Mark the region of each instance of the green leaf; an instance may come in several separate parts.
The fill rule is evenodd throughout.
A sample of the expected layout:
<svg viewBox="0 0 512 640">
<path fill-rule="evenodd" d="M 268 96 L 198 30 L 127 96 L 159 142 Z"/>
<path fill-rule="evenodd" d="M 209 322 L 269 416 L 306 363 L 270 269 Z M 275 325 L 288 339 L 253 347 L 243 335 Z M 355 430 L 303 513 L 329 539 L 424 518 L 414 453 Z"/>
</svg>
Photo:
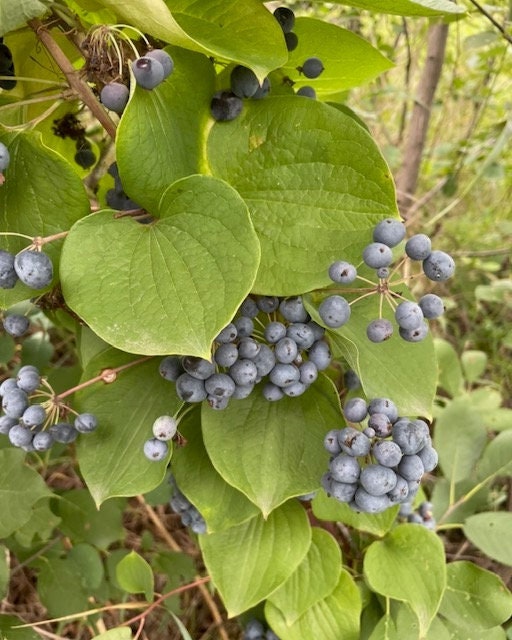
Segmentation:
<svg viewBox="0 0 512 640">
<path fill-rule="evenodd" d="M 341 573 L 341 555 L 339 545 L 331 535 L 322 529 L 313 527 L 311 544 L 307 554 L 293 574 L 267 600 L 278 609 L 284 617 L 288 626 L 292 625 L 309 609 L 332 593 L 339 581 Z"/>
<path fill-rule="evenodd" d="M 490 412 L 486 416 L 486 425 L 490 430 L 495 431 L 502 431 L 512 429 L 512 409 L 504 408 L 500 408 Z"/>
<path fill-rule="evenodd" d="M 373 542 L 367 549 L 364 561 L 364 571 L 367 582 L 373 590 L 388 597 L 407 602 L 419 619 L 420 635 L 425 635 L 439 607 L 446 583 L 446 571 L 443 544 L 435 534 L 420 525 L 402 524 L 393 529 L 382 541 Z"/>
<path fill-rule="evenodd" d="M 368 82 L 381 73 L 392 67 L 393 63 L 385 57 L 366 40 L 350 31 L 328 22 L 311 18 L 296 18 L 294 30 L 298 38 L 298 46 L 290 55 L 288 62 L 282 68 L 282 72 L 295 83 L 294 90 L 306 85 L 313 86 L 319 97 L 352 88 Z M 322 60 L 324 70 L 318 78 L 313 80 L 307 78 L 298 70 L 306 59 L 314 55 Z"/>
<path fill-rule="evenodd" d="M 101 353 L 89 362 L 82 376 L 82 380 L 89 380 L 105 369 L 126 366 L 112 384 L 96 383 L 76 394 L 76 405 L 79 410 L 94 413 L 98 419 L 98 428 L 92 433 L 80 438 L 78 444 L 78 457 L 82 474 L 97 505 L 114 496 L 132 496 L 148 492 L 158 486 L 164 477 L 167 461 L 159 463 L 148 460 L 143 453 L 144 442 L 152 436 L 152 425 L 155 419 L 162 415 L 173 415 L 182 403 L 176 396 L 173 385 L 163 379 L 158 372 L 159 359 L 140 361 L 131 368 L 127 365 L 138 361 L 134 356 L 111 349 Z"/>
<path fill-rule="evenodd" d="M 32 515 L 34 507 L 39 500 L 53 495 L 37 472 L 24 464 L 25 453 L 19 449 L 7 448 L 0 450 L 0 512 L 2 516 L 0 523 L 0 538 L 6 538 L 24 525 Z"/>
<path fill-rule="evenodd" d="M 373 514 L 359 513 L 354 511 L 346 504 L 341 503 L 334 498 L 328 497 L 324 491 L 320 490 L 312 502 L 312 507 L 314 515 L 321 520 L 337 522 L 342 522 L 360 531 L 365 531 L 377 536 L 383 536 L 389 531 L 395 522 L 398 508 L 391 508 L 379 514 Z"/>
<path fill-rule="evenodd" d="M 2 600 L 7 596 L 9 584 L 10 576 L 9 550 L 4 546 L 0 544 L 0 597 Z"/>
<path fill-rule="evenodd" d="M 434 445 L 439 454 L 439 463 L 445 475 L 454 482 L 462 480 L 472 474 L 483 450 L 487 438 L 485 426 L 480 415 L 471 407 L 466 396 L 458 396 L 438 415 L 434 434 Z"/>
<path fill-rule="evenodd" d="M 393 620 L 391 616 L 386 614 L 378 622 L 368 640 L 400 640 Z"/>
<path fill-rule="evenodd" d="M 199 406 L 196 411 L 190 413 L 179 424 L 179 431 L 185 438 L 187 442 L 186 446 L 177 448 L 172 458 L 172 470 L 178 486 L 199 511 L 205 520 L 210 533 L 228 528 L 241 523 L 258 514 L 258 508 L 242 493 L 226 482 L 213 466 L 205 449 L 201 432 L 200 411 Z"/>
<path fill-rule="evenodd" d="M 122 589 L 130 593 L 143 593 L 148 602 L 152 601 L 154 596 L 154 584 L 153 572 L 148 562 L 133 550 L 127 555 L 117 564 L 116 573 L 117 580 Z"/>
<path fill-rule="evenodd" d="M 38 575 L 37 590 L 42 604 L 47 608 L 49 617 L 57 617 L 71 615 L 92 608 L 92 604 L 89 599 L 91 595 L 91 591 L 78 577 L 77 565 L 72 561 L 66 558 L 43 556 L 37 560 Z"/>
<path fill-rule="evenodd" d="M 466 518 L 478 511 L 487 508 L 489 501 L 489 488 L 486 484 L 474 493 L 475 485 L 474 480 L 466 479 L 453 484 L 445 478 L 440 477 L 436 479 L 431 498 L 434 505 L 434 514 L 438 522 L 442 517 L 442 523 L 459 523 L 464 522 Z M 465 497 L 471 492 L 471 498 Z M 457 503 L 456 507 L 452 506 Z"/>
<path fill-rule="evenodd" d="M 512 431 L 508 430 L 497 435 L 485 448 L 483 453 L 477 464 L 477 476 L 481 481 L 491 476 L 508 476 L 512 475 Z"/>
<path fill-rule="evenodd" d="M 62 256 L 62 285 L 67 304 L 102 338 L 117 348 L 133 353 L 152 354 L 179 353 L 209 358 L 212 340 L 231 319 L 239 305 L 251 289 L 259 262 L 259 246 L 245 204 L 234 190 L 225 183 L 212 177 L 195 175 L 178 181 L 167 190 L 160 203 L 160 218 L 151 224 L 143 225 L 127 217 L 116 219 L 111 211 L 100 212 L 76 223 L 65 241 Z"/>
<path fill-rule="evenodd" d="M 468 561 L 459 561 L 447 564 L 447 585 L 439 610 L 442 615 L 457 626 L 476 629 L 489 629 L 503 623 L 512 616 L 512 594 L 508 590 L 499 576 Z"/>
<path fill-rule="evenodd" d="M 12 628 L 24 624 L 23 620 L 15 616 L 0 614 L 0 637 L 4 640 L 41 640 L 41 636 L 29 628 Z"/>
<path fill-rule="evenodd" d="M 238 119 L 214 124 L 208 137 L 207 151 L 212 173 L 228 182 L 241 194 L 248 206 L 261 244 L 262 256 L 254 291 L 267 295 L 293 295 L 330 284 L 327 272 L 330 263 L 341 258 L 359 262 L 366 235 L 380 219 L 397 215 L 394 189 L 388 167 L 370 135 L 349 116 L 325 104 L 296 96 L 278 96 L 248 102 Z"/>
<path fill-rule="evenodd" d="M 17 543 L 24 547 L 28 548 L 34 545 L 34 541 L 37 540 L 43 543 L 48 541 L 53 531 L 60 521 L 60 518 L 56 516 L 50 508 L 50 499 L 42 499 L 37 502 L 33 509 L 29 520 L 15 532 L 15 538 Z"/>
<path fill-rule="evenodd" d="M 512 541 L 510 536 L 510 532 L 512 525 L 512 513 L 504 512 L 484 512 L 472 516 L 467 519 L 463 527 L 464 534 L 471 542 L 487 555 L 491 558 L 512 567 Z"/>
<path fill-rule="evenodd" d="M 270 71 L 280 66 L 286 62 L 288 55 L 281 29 L 270 11 L 258 0 L 201 0 L 200 4 L 194 0 L 173 0 L 172 5 L 173 16 L 183 30 L 210 54 L 217 58 L 232 60 L 251 68 L 261 80 Z"/>
<path fill-rule="evenodd" d="M 10 0 L 0 0 L 0 37 L 9 32 L 24 26 L 27 21 L 42 16 L 53 3 L 53 0 L 17 0 L 15 3 Z"/>
<path fill-rule="evenodd" d="M 112 0 L 98 0 L 103 6 L 113 9 L 122 20 L 164 41 L 220 58 L 236 61 L 252 68 L 261 78 L 271 70 L 283 64 L 287 58 L 287 52 L 281 30 L 272 15 L 259 0 L 245 0 L 242 4 L 236 0 L 203 0 L 199 3 L 189 0 L 173 0 L 169 8 L 163 0 L 126 0 L 122 3 Z"/>
<path fill-rule="evenodd" d="M 123 115 L 116 134 L 116 157 L 124 190 L 133 200 L 153 213 L 157 213 L 162 195 L 169 185 L 181 178 L 197 173 L 209 173 L 204 166 L 204 143 L 205 129 L 210 119 L 209 107 L 214 91 L 215 74 L 212 64 L 205 56 L 176 47 L 166 47 L 166 51 L 171 55 L 176 65 L 171 76 L 150 92 L 137 86 Z M 141 171 L 141 154 L 151 158 L 151 171 Z"/>
<path fill-rule="evenodd" d="M 5 334 L 0 336 L 0 364 L 6 366 L 13 357 L 15 353 L 15 343 L 13 339 L 10 335 Z"/>
<path fill-rule="evenodd" d="M 49 364 L 54 352 L 54 347 L 50 341 L 48 334 L 41 331 L 33 334 L 23 340 L 21 352 L 22 365 L 31 364 L 29 365 L 35 366 L 41 370 L 45 369 Z"/>
<path fill-rule="evenodd" d="M 488 362 L 488 357 L 485 352 L 476 350 L 467 350 L 462 353 L 461 358 L 461 363 L 466 380 L 470 383 L 476 382 L 484 373 Z"/>
<path fill-rule="evenodd" d="M 99 508 L 96 507 L 89 491 L 82 489 L 67 491 L 57 503 L 57 511 L 62 520 L 60 527 L 61 531 L 72 539 L 74 543 L 83 542 L 89 543 L 100 549 L 107 549 L 112 543 L 124 538 L 124 530 L 122 524 L 122 513 L 126 501 L 119 499 L 110 501 Z"/>
<path fill-rule="evenodd" d="M 458 6 L 449 0 L 393 0 L 393 3 L 388 0 L 334 0 L 334 3 L 348 5 L 373 12 L 405 16 L 423 16 L 432 17 L 466 13 L 465 7 Z"/>
<path fill-rule="evenodd" d="M 259 515 L 230 529 L 198 537 L 205 564 L 214 584 L 221 596 L 230 617 L 237 615 L 266 598 L 292 574 L 307 553 L 311 539 L 311 530 L 306 513 L 297 500 L 285 504 L 272 512 L 266 521 Z"/>
<path fill-rule="evenodd" d="M 68 560 L 75 565 L 76 573 L 80 578 L 81 582 L 85 588 L 92 591 L 100 586 L 104 576 L 104 571 L 102 559 L 98 550 L 90 544 L 80 543 L 72 547 L 68 554 Z"/>
<path fill-rule="evenodd" d="M 429 336 L 419 343 L 410 343 L 403 340 L 397 335 L 382 343 L 376 344 L 368 340 L 365 329 L 370 322 L 379 316 L 379 295 L 375 294 L 360 300 L 352 305 L 351 318 L 346 325 L 338 329 L 328 329 L 333 355 L 344 357 L 352 368 L 358 375 L 367 398 L 388 397 L 392 398 L 398 408 L 401 415 L 430 417 L 436 388 L 437 376 L 435 357 L 432 341 Z M 308 295 L 305 305 L 315 321 L 323 325 L 315 304 Z M 393 313 L 388 305 L 384 304 L 381 316 L 394 322 Z M 347 300 L 355 298 L 357 294 L 346 294 Z M 405 287 L 401 287 L 402 293 L 406 293 Z M 421 386 L 417 381 L 421 379 Z"/>
<path fill-rule="evenodd" d="M 112 629 L 93 637 L 92 640 L 131 640 L 133 636 L 130 627 L 118 627 L 113 629 Z"/>
<path fill-rule="evenodd" d="M 486 640 L 508 640 L 508 636 L 502 626 L 490 629 L 486 629 L 483 636 L 481 629 L 474 629 L 460 628 L 447 621 L 444 623 L 448 634 L 447 640 L 482 640 L 483 637 Z M 439 638 L 439 636 L 432 635 L 432 638 L 429 634 L 428 640 L 445 640 Z"/>
<path fill-rule="evenodd" d="M 337 586 L 328 596 L 308 609 L 293 625 L 288 626 L 285 618 L 280 610 L 268 601 L 265 607 L 265 615 L 273 630 L 284 640 L 341 640 L 359 640 L 359 619 L 361 611 L 361 597 L 358 589 L 353 579 L 346 570 L 342 570 Z"/>
<path fill-rule="evenodd" d="M 323 376 L 301 396 L 294 398 L 286 397 L 275 403 L 265 401 L 258 387 L 247 399 L 234 401 L 222 412 L 213 410 L 205 404 L 202 411 L 202 426 L 205 445 L 212 463 L 224 480 L 246 495 L 261 510 L 265 517 L 274 509 L 285 502 L 288 498 L 308 493 L 318 488 L 321 476 L 327 467 L 327 456 L 323 446 L 323 440 L 326 432 L 341 421 L 339 401 L 334 384 Z"/>
<path fill-rule="evenodd" d="M 166 579 L 164 592 L 168 592 L 187 583 L 193 582 L 194 578 L 197 574 L 197 570 L 192 557 L 186 553 L 167 551 L 162 551 L 152 556 L 152 566 L 155 573 L 164 573 Z M 167 610 L 180 614 L 182 610 L 180 593 L 176 594 L 165 599 L 165 606 Z"/>
<path fill-rule="evenodd" d="M 56 153 L 42 144 L 40 133 L 4 133 L 0 128 L 0 141 L 7 145 L 11 158 L 9 167 L 5 174 L 6 180 L 0 191 L 0 228 L 32 237 L 40 236 L 47 237 L 70 229 L 74 222 L 89 213 L 90 205 L 81 181 L 68 163 Z M 7 308 L 17 302 L 34 297 L 34 290 L 18 282 L 12 290 L 0 290 L 0 308 Z M 2 248 L 16 253 L 30 245 L 30 240 L 13 236 L 2 236 Z M 62 240 L 56 240 L 44 245 L 44 250 L 53 261 L 55 275 L 58 275 L 58 261 Z M 30 176 L 30 186 L 27 185 L 27 176 Z"/>
<path fill-rule="evenodd" d="M 464 384 L 461 366 L 458 355 L 450 343 L 438 338 L 434 338 L 434 345 L 438 364 L 439 376 L 439 386 L 446 391 L 454 398 L 463 391 Z"/>
</svg>

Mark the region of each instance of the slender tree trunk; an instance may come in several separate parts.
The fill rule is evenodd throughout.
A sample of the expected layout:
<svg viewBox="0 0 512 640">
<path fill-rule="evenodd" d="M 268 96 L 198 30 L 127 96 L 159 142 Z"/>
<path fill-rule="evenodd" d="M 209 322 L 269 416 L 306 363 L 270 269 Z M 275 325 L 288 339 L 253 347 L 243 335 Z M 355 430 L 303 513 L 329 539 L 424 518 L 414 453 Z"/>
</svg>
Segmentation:
<svg viewBox="0 0 512 640">
<path fill-rule="evenodd" d="M 448 24 L 437 23 L 431 25 L 428 31 L 427 44 L 427 57 L 419 81 L 411 117 L 406 131 L 403 152 L 403 162 L 395 177 L 398 197 L 398 203 L 402 216 L 406 219 L 408 210 L 413 204 L 413 196 L 416 190 L 421 162 L 425 145 L 434 96 L 439 81 L 444 60 L 448 29 Z"/>
</svg>

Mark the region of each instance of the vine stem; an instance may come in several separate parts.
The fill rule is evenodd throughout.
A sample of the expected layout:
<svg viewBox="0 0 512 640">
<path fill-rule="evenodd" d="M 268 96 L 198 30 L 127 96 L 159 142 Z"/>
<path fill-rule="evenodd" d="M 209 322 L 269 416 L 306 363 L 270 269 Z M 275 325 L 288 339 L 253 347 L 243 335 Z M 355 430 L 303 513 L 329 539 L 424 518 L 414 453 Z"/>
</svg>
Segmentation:
<svg viewBox="0 0 512 640">
<path fill-rule="evenodd" d="M 84 102 L 112 139 L 115 139 L 116 133 L 116 126 L 96 98 L 90 87 L 79 78 L 78 72 L 74 68 L 69 60 L 52 36 L 49 31 L 40 20 L 36 19 L 28 20 L 28 24 L 53 58 L 65 76 L 70 86 L 77 94 L 80 99 Z"/>
<path fill-rule="evenodd" d="M 45 620 L 38 622 L 17 625 L 12 628 L 36 628 L 44 624 L 72 621 L 100 613 L 118 610 L 126 610 L 143 608 L 147 606 L 147 608 L 144 612 L 125 622 L 120 626 L 126 626 L 135 622 L 144 617 L 152 610 L 157 607 L 168 598 L 204 584 L 211 581 L 210 575 L 203 577 L 198 577 L 191 583 L 176 588 L 160 596 L 152 603 L 140 601 L 115 604 L 88 610 L 55 618 Z"/>
<path fill-rule="evenodd" d="M 65 398 L 97 382 L 103 382 L 108 384 L 114 382 L 120 372 L 127 369 L 142 363 L 152 358 L 154 356 L 145 356 L 121 366 L 113 368 L 105 368 L 99 375 L 94 377 L 67 390 L 62 393 L 55 396 L 54 401 L 58 403 Z"/>
</svg>

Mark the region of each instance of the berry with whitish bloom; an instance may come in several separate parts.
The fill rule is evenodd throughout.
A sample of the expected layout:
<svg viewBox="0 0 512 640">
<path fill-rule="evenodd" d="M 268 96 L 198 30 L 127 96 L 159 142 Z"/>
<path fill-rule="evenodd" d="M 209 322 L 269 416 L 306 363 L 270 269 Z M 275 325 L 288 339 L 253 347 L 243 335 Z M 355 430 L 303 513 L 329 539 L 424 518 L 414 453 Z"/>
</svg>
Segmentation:
<svg viewBox="0 0 512 640">
<path fill-rule="evenodd" d="M 445 312 L 443 300 L 438 296 L 434 294 L 430 293 L 424 295 L 419 299 L 418 303 L 422 311 L 425 318 L 430 319 L 434 319 L 440 317 Z"/>
<path fill-rule="evenodd" d="M 324 299 L 319 305 L 318 312 L 323 322 L 330 328 L 339 328 L 348 322 L 351 314 L 351 309 L 349 303 L 342 296 L 336 295 L 331 295 Z"/>
<path fill-rule="evenodd" d="M 365 264 L 370 267 L 376 269 L 389 266 L 394 258 L 390 247 L 384 243 L 374 242 L 369 244 L 364 248 L 362 256 Z"/>
<path fill-rule="evenodd" d="M 339 260 L 330 265 L 328 272 L 330 279 L 334 282 L 344 284 L 350 284 L 357 278 L 357 269 L 353 264 Z"/>
<path fill-rule="evenodd" d="M 404 239 L 406 232 L 405 224 L 401 221 L 393 218 L 387 218 L 379 223 L 373 228 L 373 238 L 374 242 L 383 243 L 390 247 L 393 247 L 399 244 Z"/>
<path fill-rule="evenodd" d="M 165 459 L 167 455 L 169 450 L 168 446 L 166 442 L 155 438 L 145 441 L 143 448 L 144 454 L 148 460 L 157 462 Z"/>
<path fill-rule="evenodd" d="M 171 56 L 165 51 L 161 49 L 152 49 L 145 54 L 146 57 L 152 58 L 159 61 L 162 66 L 164 71 L 164 79 L 170 76 L 174 69 L 174 62 Z"/>
<path fill-rule="evenodd" d="M 430 254 L 432 250 L 430 238 L 424 234 L 417 234 L 410 237 L 405 244 L 405 252 L 407 256 L 413 260 L 422 261 L 426 259 Z"/>
<path fill-rule="evenodd" d="M 366 334 L 369 340 L 374 343 L 381 343 L 389 339 L 393 334 L 394 329 L 392 324 L 389 320 L 382 318 L 373 320 L 369 323 L 366 330 Z"/>
<path fill-rule="evenodd" d="M 153 57 L 143 56 L 132 62 L 132 71 L 137 85 L 147 90 L 152 90 L 164 80 L 165 74 L 164 68 L 160 61 Z"/>
<path fill-rule="evenodd" d="M 455 269 L 455 263 L 452 257 L 448 254 L 442 251 L 435 250 L 427 258 L 423 260 L 423 270 L 425 274 L 430 280 L 437 281 L 444 281 L 453 276 Z"/>
</svg>

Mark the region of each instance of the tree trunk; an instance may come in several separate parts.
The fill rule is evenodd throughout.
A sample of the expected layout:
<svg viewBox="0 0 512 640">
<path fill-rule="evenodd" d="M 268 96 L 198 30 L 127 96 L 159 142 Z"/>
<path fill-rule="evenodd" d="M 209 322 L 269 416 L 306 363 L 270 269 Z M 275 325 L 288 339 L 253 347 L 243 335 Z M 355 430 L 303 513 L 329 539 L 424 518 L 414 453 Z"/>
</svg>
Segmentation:
<svg viewBox="0 0 512 640">
<path fill-rule="evenodd" d="M 417 92 L 409 124 L 406 131 L 402 165 L 396 175 L 397 198 L 399 207 L 403 217 L 407 218 L 407 212 L 413 203 L 413 196 L 416 190 L 421 162 L 426 139 L 434 96 L 439 80 L 444 60 L 448 29 L 448 24 L 437 23 L 430 26 L 427 39 L 427 55 L 425 63 L 418 85 Z"/>
</svg>

